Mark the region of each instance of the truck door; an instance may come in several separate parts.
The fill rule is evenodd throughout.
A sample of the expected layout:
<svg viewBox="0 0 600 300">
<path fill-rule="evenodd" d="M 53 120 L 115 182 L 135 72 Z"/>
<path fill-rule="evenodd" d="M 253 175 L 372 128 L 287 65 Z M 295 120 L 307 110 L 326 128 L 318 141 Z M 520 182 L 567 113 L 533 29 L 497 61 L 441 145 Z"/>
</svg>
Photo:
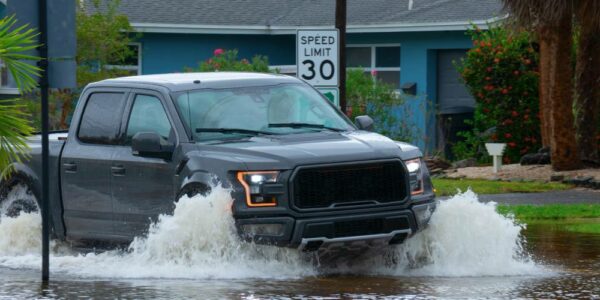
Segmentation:
<svg viewBox="0 0 600 300">
<path fill-rule="evenodd" d="M 121 171 L 112 173 L 112 191 L 116 233 L 125 239 L 131 239 L 146 232 L 150 223 L 157 220 L 158 215 L 171 212 L 175 201 L 174 177 L 176 167 L 175 162 L 159 158 L 138 156 L 132 153 L 131 142 L 133 136 L 139 132 L 156 132 L 166 141 L 175 144 L 177 140 L 173 126 L 166 109 L 166 103 L 160 94 L 147 91 L 139 91 L 132 93 L 125 113 L 127 122 L 123 124 L 124 140 L 123 144 L 117 147 L 113 157 L 112 168 Z"/>
<path fill-rule="evenodd" d="M 61 158 L 61 185 L 64 210 L 63 217 L 65 222 L 67 237 L 73 239 L 111 240 L 114 233 L 113 226 L 113 210 L 110 186 L 111 174 L 111 163 L 118 137 L 127 94 L 126 90 L 117 90 L 109 92 L 92 90 L 83 96 L 81 100 L 85 101 L 83 111 L 78 108 L 72 123 L 75 128 L 71 130 Z"/>
</svg>

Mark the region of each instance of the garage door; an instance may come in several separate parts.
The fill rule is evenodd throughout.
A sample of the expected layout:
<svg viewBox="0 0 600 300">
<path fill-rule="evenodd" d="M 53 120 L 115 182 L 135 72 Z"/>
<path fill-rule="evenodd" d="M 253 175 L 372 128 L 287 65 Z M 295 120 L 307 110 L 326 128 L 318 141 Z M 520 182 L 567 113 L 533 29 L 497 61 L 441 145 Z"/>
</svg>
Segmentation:
<svg viewBox="0 0 600 300">
<path fill-rule="evenodd" d="M 439 50 L 437 63 L 438 69 L 437 77 L 438 89 L 437 93 L 438 97 L 439 114 L 453 114 L 458 113 L 473 112 L 475 107 L 475 101 L 468 91 L 465 86 L 460 80 L 460 76 L 455 67 L 453 61 L 458 61 L 465 56 L 467 50 Z"/>
<path fill-rule="evenodd" d="M 460 76 L 455 67 L 453 61 L 458 61 L 465 56 L 467 50 L 458 49 L 460 50 L 438 50 L 437 63 L 437 99 L 438 111 L 437 126 L 438 130 L 437 139 L 438 150 L 443 151 L 447 158 L 452 159 L 453 157 L 451 149 L 454 144 L 463 139 L 457 135 L 458 132 L 471 130 L 470 126 L 464 123 L 464 120 L 472 118 L 475 107 L 475 102 L 465 86 L 460 80 Z"/>
</svg>

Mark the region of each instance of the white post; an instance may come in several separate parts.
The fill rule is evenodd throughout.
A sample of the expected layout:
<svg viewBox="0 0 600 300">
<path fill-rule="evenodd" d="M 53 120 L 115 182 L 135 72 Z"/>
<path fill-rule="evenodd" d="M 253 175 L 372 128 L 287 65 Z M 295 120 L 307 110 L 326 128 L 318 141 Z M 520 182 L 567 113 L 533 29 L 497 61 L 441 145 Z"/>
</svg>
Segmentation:
<svg viewBox="0 0 600 300">
<path fill-rule="evenodd" d="M 502 156 L 493 155 L 493 173 L 498 173 L 502 166 Z"/>
<path fill-rule="evenodd" d="M 500 170 L 502 166 L 502 155 L 504 150 L 506 146 L 506 143 L 486 143 L 485 145 L 489 155 L 493 157 L 493 173 L 498 173 Z"/>
</svg>

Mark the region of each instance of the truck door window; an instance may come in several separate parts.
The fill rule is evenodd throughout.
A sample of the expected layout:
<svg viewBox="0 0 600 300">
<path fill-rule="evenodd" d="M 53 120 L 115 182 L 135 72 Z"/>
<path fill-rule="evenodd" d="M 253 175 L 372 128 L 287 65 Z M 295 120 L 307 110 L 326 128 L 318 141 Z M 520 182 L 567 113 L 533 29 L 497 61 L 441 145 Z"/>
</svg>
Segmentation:
<svg viewBox="0 0 600 300">
<path fill-rule="evenodd" d="M 102 144 L 116 144 L 118 141 L 118 131 L 120 124 L 125 99 L 123 93 L 93 93 L 89 98 L 84 110 L 77 135 L 80 141 L 85 143 Z"/>
<path fill-rule="evenodd" d="M 164 109 L 159 99 L 153 96 L 145 95 L 137 95 L 132 108 L 129 121 L 127 128 L 127 143 L 130 143 L 133 136 L 139 132 L 153 132 L 157 133 L 166 140 L 172 140 L 173 131 L 165 110 Z"/>
</svg>

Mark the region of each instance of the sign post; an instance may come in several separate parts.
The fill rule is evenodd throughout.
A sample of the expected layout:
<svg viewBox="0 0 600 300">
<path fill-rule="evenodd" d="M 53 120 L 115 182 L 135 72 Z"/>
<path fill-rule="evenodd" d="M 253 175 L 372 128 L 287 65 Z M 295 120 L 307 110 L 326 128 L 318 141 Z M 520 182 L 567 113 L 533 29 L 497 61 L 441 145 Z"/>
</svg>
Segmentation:
<svg viewBox="0 0 600 300">
<path fill-rule="evenodd" d="M 39 0 L 39 20 L 40 40 L 41 44 L 40 49 L 40 59 L 39 64 L 42 71 L 40 81 L 42 125 L 42 190 L 41 199 L 42 205 L 41 209 L 42 219 L 42 281 L 46 283 L 49 279 L 49 236 L 50 234 L 49 191 L 49 132 L 48 85 L 48 50 L 47 46 L 48 42 L 47 27 L 47 4 L 46 0 Z"/>
<path fill-rule="evenodd" d="M 340 37 L 339 42 L 340 53 L 339 60 L 339 97 L 339 104 L 341 107 L 341 109 L 345 114 L 347 109 L 346 94 L 346 38 L 347 4 L 347 0 L 336 0 L 335 13 L 335 26 L 339 32 Z"/>
<path fill-rule="evenodd" d="M 335 29 L 331 30 L 297 30 L 297 76 L 301 79 L 318 89 L 331 101 L 338 106 L 340 105 L 338 84 L 340 79 L 339 56 L 340 48 L 338 30 Z"/>
</svg>

